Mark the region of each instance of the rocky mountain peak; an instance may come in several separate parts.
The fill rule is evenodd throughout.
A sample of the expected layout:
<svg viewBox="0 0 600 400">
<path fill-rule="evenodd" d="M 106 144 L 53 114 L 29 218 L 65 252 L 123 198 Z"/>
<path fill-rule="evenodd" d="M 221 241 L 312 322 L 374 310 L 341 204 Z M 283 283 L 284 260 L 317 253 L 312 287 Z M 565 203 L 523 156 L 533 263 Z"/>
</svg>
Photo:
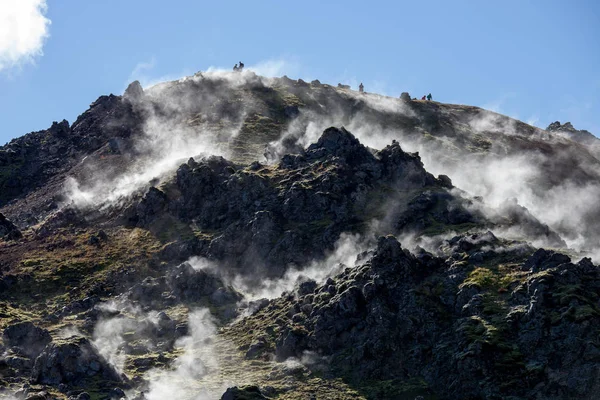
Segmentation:
<svg viewBox="0 0 600 400">
<path fill-rule="evenodd" d="M 370 160 L 374 160 L 373 156 L 364 145 L 361 144 L 357 138 L 343 127 L 339 128 L 331 127 L 324 131 L 316 143 L 310 145 L 306 150 L 307 157 L 310 159 L 316 159 L 328 156 L 333 156 L 342 158 L 351 164 L 359 164 Z"/>
<path fill-rule="evenodd" d="M 553 122 L 546 131 L 477 107 L 414 100 L 405 92 L 398 99 L 314 81 L 261 77 L 251 72 L 209 71 L 144 89 L 133 81 L 122 96 L 102 95 L 70 126 L 66 119 L 0 147 L 0 384 L 15 398 L 87 399 L 197 397 L 199 387 L 215 400 L 230 386 L 223 398 L 422 399 L 497 398 L 528 399 L 594 398 L 599 387 L 600 270 L 590 258 L 598 248 L 600 164 L 591 144 L 575 141 L 586 136 L 568 123 Z"/>
<path fill-rule="evenodd" d="M 559 134 L 567 138 L 580 143 L 587 145 L 592 146 L 597 154 L 600 149 L 600 140 L 594 135 L 590 132 L 586 130 L 578 130 L 574 128 L 571 122 L 567 122 L 562 125 L 559 121 L 555 121 L 549 125 L 546 129 L 547 131 Z"/>
<path fill-rule="evenodd" d="M 48 129 L 51 134 L 58 136 L 65 136 L 69 134 L 70 132 L 70 126 L 68 121 L 64 119 L 60 122 L 53 121 L 55 122 L 53 122 L 51 127 Z"/>
<path fill-rule="evenodd" d="M 571 123 L 572 122 L 567 122 L 563 124 L 562 124 L 558 121 L 556 121 L 552 123 L 546 128 L 546 130 L 551 132 L 564 131 L 576 131 L 576 130 Z"/>
<path fill-rule="evenodd" d="M 124 93 L 123 96 L 124 99 L 134 102 L 140 100 L 144 95 L 144 91 L 142 87 L 140 81 L 136 80 L 129 84 Z"/>
</svg>

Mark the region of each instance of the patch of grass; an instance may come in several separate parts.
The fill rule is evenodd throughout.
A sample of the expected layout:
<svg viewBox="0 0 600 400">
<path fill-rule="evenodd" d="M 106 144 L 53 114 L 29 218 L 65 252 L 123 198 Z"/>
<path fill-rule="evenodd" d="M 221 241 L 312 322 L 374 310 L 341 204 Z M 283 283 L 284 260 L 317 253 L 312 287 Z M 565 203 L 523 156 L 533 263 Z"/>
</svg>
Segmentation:
<svg viewBox="0 0 600 400">
<path fill-rule="evenodd" d="M 163 214 L 158 218 L 152 221 L 149 227 L 150 231 L 154 232 L 160 242 L 165 243 L 177 240 L 189 240 L 195 238 L 196 234 L 192 228 L 187 224 L 174 217 L 169 214 Z"/>
<path fill-rule="evenodd" d="M 468 318 L 459 326 L 458 331 L 462 334 L 469 345 L 468 350 L 472 349 L 473 345 L 479 344 L 483 344 L 495 347 L 505 346 L 505 343 L 503 335 L 500 329 L 494 325 L 482 318 L 477 316 L 472 316 Z"/>
<path fill-rule="evenodd" d="M 596 301 L 598 298 L 598 294 L 591 292 L 587 292 L 583 289 L 582 285 L 578 284 L 579 285 L 561 285 L 555 288 L 552 294 L 553 300 L 557 302 L 560 305 L 564 306 L 569 304 L 573 301 L 579 302 L 588 305 L 594 306 Z"/>
<path fill-rule="evenodd" d="M 1 331 L 8 326 L 18 321 L 20 322 L 33 321 L 37 319 L 38 315 L 34 312 L 29 311 L 21 308 L 17 308 L 12 304 L 8 302 L 0 302 L 0 331 Z M 1 335 L 0 338 L 1 341 Z"/>
<path fill-rule="evenodd" d="M 495 288 L 498 284 L 498 275 L 488 268 L 478 267 L 469 273 L 468 277 L 463 282 L 461 286 L 476 286 L 480 288 L 489 290 Z"/>
<path fill-rule="evenodd" d="M 59 309 L 68 303 L 86 297 L 88 289 L 106 283 L 113 285 L 119 282 L 108 282 L 115 273 L 124 268 L 135 269 L 140 273 L 149 273 L 147 263 L 148 257 L 160 250 L 162 246 L 150 232 L 140 229 L 127 229 L 121 228 L 108 231 L 109 240 L 101 242 L 99 246 L 88 244 L 89 236 L 96 233 L 84 230 L 74 231 L 70 229 L 59 229 L 54 236 L 41 238 L 29 237 L 18 245 L 10 250 L 18 254 L 22 252 L 22 257 L 10 272 L 18 277 L 17 282 L 0 295 L 0 299 L 17 303 L 25 310 L 36 313 L 44 313 Z M 24 246 L 28 251 L 19 250 Z"/>
<path fill-rule="evenodd" d="M 460 286 L 460 288 L 467 286 L 475 286 L 482 290 L 490 292 L 499 292 L 506 289 L 509 285 L 515 281 L 521 281 L 525 278 L 519 274 L 519 271 L 515 270 L 516 265 L 510 264 L 494 264 L 493 262 L 489 262 L 484 266 L 479 266 L 474 268 Z"/>
</svg>

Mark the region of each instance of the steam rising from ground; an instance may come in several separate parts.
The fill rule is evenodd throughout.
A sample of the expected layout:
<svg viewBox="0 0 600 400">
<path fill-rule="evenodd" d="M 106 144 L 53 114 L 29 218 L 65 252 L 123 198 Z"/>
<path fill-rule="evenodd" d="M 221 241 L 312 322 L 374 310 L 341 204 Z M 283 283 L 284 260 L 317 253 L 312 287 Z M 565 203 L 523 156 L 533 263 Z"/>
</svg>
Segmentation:
<svg viewBox="0 0 600 400">
<path fill-rule="evenodd" d="M 204 387 L 197 382 L 209 374 L 217 376 L 219 365 L 218 359 L 223 351 L 216 348 L 213 342 L 213 338 L 217 332 L 216 322 L 208 309 L 191 310 L 188 315 L 188 336 L 182 337 L 175 342 L 174 347 L 180 355 L 171 362 L 168 369 L 152 369 L 145 374 L 145 379 L 150 383 L 144 393 L 146 399 L 187 398 L 200 400 L 217 398 L 232 382 L 228 381 L 215 384 L 214 379 L 210 387 Z M 100 320 L 95 326 L 93 344 L 97 347 L 100 354 L 119 372 L 123 372 L 127 354 L 124 350 L 128 341 L 123 336 L 135 332 L 139 342 L 139 337 L 143 337 L 148 325 L 155 326 L 159 325 L 156 312 L 143 312 L 138 308 L 128 303 L 122 304 L 111 302 L 99 307 L 103 310 L 109 312 L 120 311 L 120 315 Z"/>
<path fill-rule="evenodd" d="M 16 396 L 15 398 L 14 393 L 8 392 L 10 391 L 0 390 L 0 399 L 5 400 L 19 400 Z"/>
<path fill-rule="evenodd" d="M 190 313 L 188 317 L 188 324 L 190 335 L 181 339 L 176 343 L 176 347 L 181 348 L 184 353 L 174 361 L 172 370 L 150 370 L 146 377 L 150 383 L 149 390 L 145 394 L 145 398 L 151 400 L 161 400 L 167 398 L 173 398 L 177 399 L 188 398 L 199 400 L 216 398 L 225 391 L 230 382 L 223 382 L 219 389 L 211 389 L 204 387 L 189 387 L 190 383 L 201 378 L 211 372 L 219 368 L 218 359 L 216 355 L 217 351 L 212 342 L 212 337 L 216 334 L 217 330 L 214 319 L 207 309 L 200 309 Z"/>
<path fill-rule="evenodd" d="M 490 147 L 487 153 L 472 154 L 455 146 L 452 140 L 443 136 L 425 140 L 427 132 L 387 128 L 377 123 L 365 113 L 357 112 L 350 117 L 340 107 L 339 111 L 321 117 L 311 114 L 308 122 L 298 120 L 292 123 L 283 139 L 271 145 L 280 154 L 285 153 L 285 138 L 297 137 L 297 144 L 303 146 L 315 141 L 323 130 L 330 126 L 345 125 L 363 144 L 379 150 L 397 139 L 405 151 L 418 152 L 427 170 L 435 175 L 443 174 L 450 176 L 455 186 L 466 191 L 473 196 L 480 196 L 490 209 L 496 209 L 508 200 L 516 199 L 519 205 L 526 207 L 534 216 L 561 235 L 570 248 L 592 255 L 600 255 L 600 234 L 590 235 L 591 221 L 600 221 L 600 211 L 597 201 L 600 191 L 600 166 L 597 160 L 572 160 L 573 153 L 568 153 L 565 145 L 573 143 L 561 137 L 536 128 L 526 126 L 517 121 L 493 112 L 481 111 L 478 116 L 455 126 L 461 135 L 478 135 L 478 139 L 489 141 Z M 555 173 L 566 175 L 559 184 L 547 185 L 554 177 L 548 175 L 542 167 L 557 161 L 575 164 L 595 179 L 582 182 L 559 170 Z M 411 117 L 415 114 L 397 99 L 385 98 L 374 100 L 375 96 L 351 94 L 349 96 L 361 98 L 377 111 Z M 514 238 L 528 239 L 538 245 L 546 245 L 543 238 L 529 238 L 517 228 L 504 232 Z M 507 141 L 523 146 L 522 151 L 508 153 Z M 536 149 L 537 143 L 553 145 L 553 153 L 545 154 L 546 149 Z"/>
<path fill-rule="evenodd" d="M 572 157 L 572 153 L 560 154 L 568 140 L 492 112 L 482 111 L 468 121 L 456 122 L 454 128 L 458 134 L 489 142 L 489 150 L 475 154 L 456 148 L 451 137 L 438 136 L 426 141 L 428 132 L 420 125 L 414 130 L 380 124 L 370 113 L 374 110 L 391 118 L 420 118 L 407 104 L 397 99 L 371 94 L 361 94 L 347 90 L 338 91 L 341 102 L 327 105 L 327 110 L 302 110 L 299 116 L 290 123 L 280 140 L 271 143 L 273 162 L 289 149 L 289 142 L 295 143 L 296 147 L 305 147 L 316 141 L 326 127 L 343 125 L 369 147 L 379 149 L 397 139 L 406 151 L 418 151 L 428 172 L 449 175 L 455 185 L 475 196 L 481 196 L 490 207 L 498 207 L 508 199 L 515 199 L 535 216 L 560 234 L 570 246 L 577 250 L 593 252 L 600 247 L 600 235 L 590 235 L 590 221 L 599 220 L 597 200 L 600 193 L 600 183 L 597 179 L 581 182 L 566 175 L 559 183 L 543 187 L 540 183 L 547 179 L 541 166 L 563 158 Z M 248 71 L 237 73 L 214 69 L 175 82 L 158 84 L 146 90 L 147 101 L 136 104 L 148 117 L 144 129 L 144 135 L 136 144 L 136 162 L 126 171 L 115 177 L 103 177 L 99 170 L 92 185 L 71 181 L 66 185 L 69 196 L 77 206 L 104 205 L 113 203 L 148 185 L 149 181 L 173 173 L 177 166 L 191 157 L 203 154 L 230 157 L 227 144 L 238 136 L 244 118 L 251 110 L 248 101 L 237 102 L 232 96 L 233 104 L 241 105 L 242 109 L 237 111 L 239 118 L 233 120 L 229 109 L 214 110 L 213 121 L 220 121 L 218 126 L 203 120 L 190 121 L 181 118 L 192 111 L 209 109 L 224 92 L 204 93 L 200 96 L 189 96 L 176 91 L 177 84 L 203 85 L 223 81 L 226 89 L 233 92 L 248 85 L 272 85 L 274 81 L 268 78 L 261 78 Z M 547 154 L 535 149 L 536 143 L 553 143 L 554 154 Z M 600 177 L 600 170 L 596 161 L 585 166 L 591 176 Z M 508 141 L 523 144 L 523 150 L 519 152 L 507 152 Z M 281 65 L 267 63 L 263 69 L 271 72 L 280 70 Z M 149 106 L 152 102 L 161 104 L 161 112 Z M 349 104 L 357 105 L 357 110 L 349 111 Z M 531 140 L 535 140 L 533 148 L 526 148 Z M 587 162 L 574 160 L 580 167 Z"/>
<path fill-rule="evenodd" d="M 245 294 L 248 300 L 253 300 L 265 298 L 272 299 L 280 296 L 284 292 L 291 292 L 297 287 L 299 283 L 310 280 L 314 280 L 319 284 L 324 282 L 327 278 L 335 276 L 345 268 L 354 266 L 358 255 L 368 248 L 368 242 L 363 239 L 360 235 L 353 234 L 342 233 L 334 246 L 334 250 L 321 261 L 314 260 L 308 265 L 301 269 L 293 268 L 288 269 L 282 278 L 263 280 L 257 284 L 249 284 L 246 277 L 240 276 L 235 277 L 232 284 L 235 288 Z"/>
<path fill-rule="evenodd" d="M 249 71 L 238 73 L 220 70 L 213 70 L 183 78 L 178 81 L 154 85 L 146 90 L 144 100 L 134 100 L 134 109 L 145 116 L 143 135 L 135 140 L 133 152 L 136 160 L 124 171 L 104 171 L 99 168 L 92 170 L 93 182 L 80 182 L 72 178 L 68 180 L 65 187 L 68 198 L 78 207 L 105 206 L 116 203 L 148 185 L 150 181 L 156 181 L 174 172 L 176 168 L 191 157 L 213 155 L 229 158 L 228 143 L 238 135 L 247 110 L 243 109 L 233 120 L 230 109 L 213 110 L 208 121 L 203 119 L 205 110 L 210 110 L 219 99 L 219 93 L 203 92 L 200 96 L 188 89 L 181 93 L 179 88 L 182 84 L 199 85 L 208 81 L 217 81 L 233 93 L 242 86 L 250 84 L 263 84 L 264 79 Z"/>
<path fill-rule="evenodd" d="M 123 372 L 126 355 L 122 350 L 122 347 L 125 343 L 124 334 L 129 331 L 136 330 L 138 324 L 137 320 L 144 318 L 143 313 L 137 308 L 127 305 L 120 307 L 115 302 L 111 302 L 100 306 L 98 308 L 105 311 L 116 311 L 120 309 L 125 313 L 132 314 L 134 318 L 129 318 L 124 315 L 120 315 L 112 318 L 102 319 L 96 324 L 93 335 L 93 343 L 98 349 L 101 356 L 108 362 L 119 372 Z"/>
<path fill-rule="evenodd" d="M 479 119 L 471 122 L 471 126 L 476 134 L 487 134 L 492 144 L 491 153 L 478 157 L 464 157 L 457 163 L 439 156 L 443 152 L 435 147 L 421 145 L 417 146 L 427 170 L 435 174 L 448 174 L 452 179 L 454 185 L 476 196 L 481 196 L 488 205 L 496 208 L 509 199 L 516 199 L 519 204 L 527 208 L 534 216 L 560 234 L 570 248 L 585 252 L 600 248 L 600 236 L 589 237 L 590 218 L 598 218 L 600 210 L 597 201 L 600 191 L 600 168 L 597 160 L 586 165 L 584 160 L 572 160 L 573 154 L 563 150 L 561 145 L 565 140 L 536 129 L 533 134 L 534 138 L 542 142 L 547 141 L 554 145 L 555 152 L 549 155 L 543 154 L 541 150 L 535 151 L 525 150 L 516 154 L 506 154 L 501 144 L 493 141 L 504 135 L 519 136 L 528 141 L 531 137 L 522 134 L 516 127 L 516 121 L 508 119 L 502 120 L 497 114 L 487 113 Z M 596 178 L 581 182 L 575 177 L 569 177 L 567 171 L 556 171 L 556 173 L 566 175 L 559 184 L 548 185 L 556 177 L 547 174 L 541 167 L 561 159 L 583 168 L 589 175 Z"/>
</svg>

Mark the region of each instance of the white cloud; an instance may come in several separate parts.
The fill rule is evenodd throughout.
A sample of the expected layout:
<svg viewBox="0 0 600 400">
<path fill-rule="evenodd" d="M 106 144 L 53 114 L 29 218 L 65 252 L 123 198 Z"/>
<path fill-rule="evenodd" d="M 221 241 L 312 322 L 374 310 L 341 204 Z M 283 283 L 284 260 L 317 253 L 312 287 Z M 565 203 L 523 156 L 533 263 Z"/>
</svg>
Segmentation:
<svg viewBox="0 0 600 400">
<path fill-rule="evenodd" d="M 0 71 L 9 68 L 21 65 L 23 63 L 33 62 L 34 58 L 43 54 L 42 49 L 45 41 L 49 34 L 49 28 L 51 21 L 44 15 L 47 10 L 46 0 L 0 0 Z"/>
</svg>

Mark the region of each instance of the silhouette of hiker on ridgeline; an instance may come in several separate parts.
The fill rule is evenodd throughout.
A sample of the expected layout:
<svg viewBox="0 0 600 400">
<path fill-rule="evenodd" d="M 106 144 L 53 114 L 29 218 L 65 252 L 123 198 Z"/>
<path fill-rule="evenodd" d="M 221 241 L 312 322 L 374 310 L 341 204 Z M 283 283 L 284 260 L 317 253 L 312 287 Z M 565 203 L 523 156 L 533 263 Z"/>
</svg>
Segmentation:
<svg viewBox="0 0 600 400">
<path fill-rule="evenodd" d="M 420 99 L 422 100 L 426 100 L 426 95 L 425 95 Z"/>
<path fill-rule="evenodd" d="M 362 82 L 361 82 L 359 86 L 359 91 L 360 93 L 364 93 L 364 86 Z"/>
<path fill-rule="evenodd" d="M 427 96 L 427 100 L 430 101 L 432 100 L 432 96 L 430 92 Z"/>
<path fill-rule="evenodd" d="M 236 63 L 233 68 L 233 71 L 238 71 L 239 67 L 238 69 L 238 64 Z"/>
<path fill-rule="evenodd" d="M 244 65 L 240 60 L 238 70 L 239 71 L 241 72 L 243 70 L 244 66 Z"/>
</svg>

